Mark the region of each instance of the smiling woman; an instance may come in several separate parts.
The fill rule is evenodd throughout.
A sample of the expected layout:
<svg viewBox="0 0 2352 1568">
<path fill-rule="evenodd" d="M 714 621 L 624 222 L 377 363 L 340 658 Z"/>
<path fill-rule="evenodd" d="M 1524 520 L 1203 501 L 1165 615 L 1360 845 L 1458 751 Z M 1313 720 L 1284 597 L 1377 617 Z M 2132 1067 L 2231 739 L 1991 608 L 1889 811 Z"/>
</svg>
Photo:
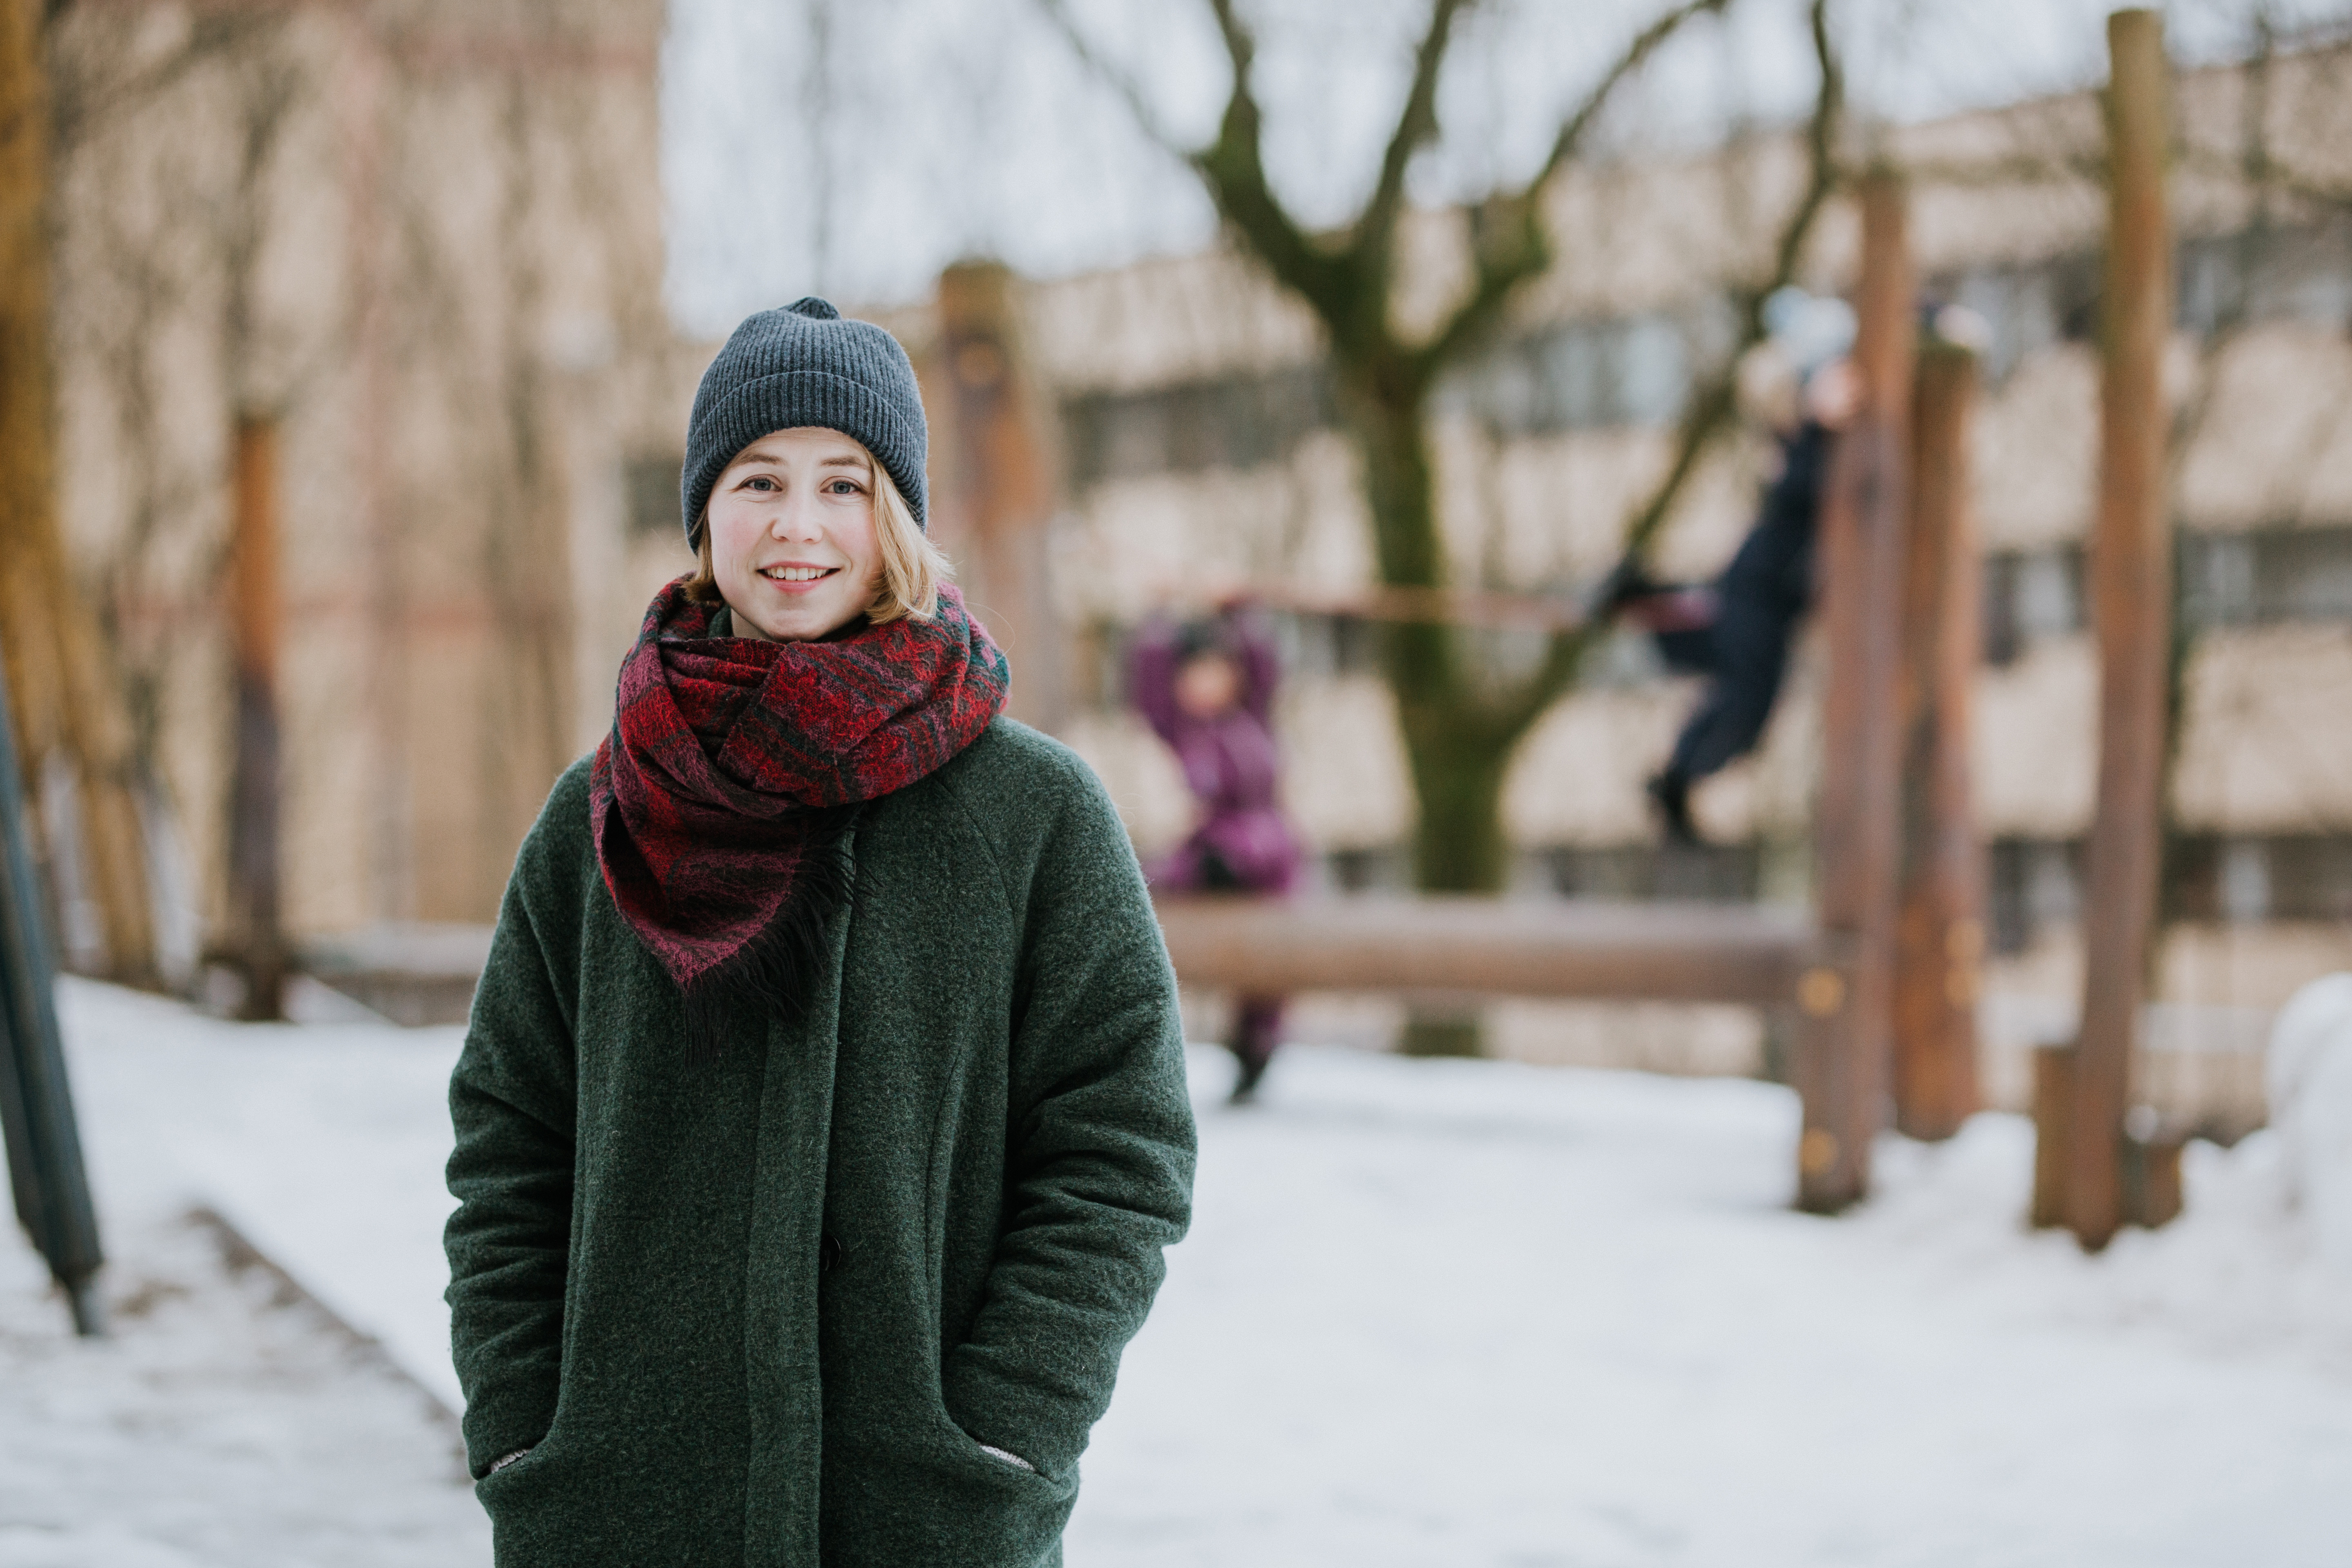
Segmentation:
<svg viewBox="0 0 2352 1568">
<path fill-rule="evenodd" d="M 681 498 L 702 566 L 657 594 L 621 670 L 609 739 L 561 779 L 517 859 L 452 1086 L 451 1327 L 469 1458 L 503 1568 L 636 1568 L 639 1563 L 1050 1568 L 1078 1485 L 1076 1463 L 1188 1217 L 1193 1145 L 1174 982 L 1131 847 L 1095 775 L 1059 743 L 1003 718 L 1007 661 L 969 614 L 924 531 L 926 426 L 911 363 L 889 334 L 812 298 L 745 321 L 706 373 L 690 416 Z"/>
</svg>

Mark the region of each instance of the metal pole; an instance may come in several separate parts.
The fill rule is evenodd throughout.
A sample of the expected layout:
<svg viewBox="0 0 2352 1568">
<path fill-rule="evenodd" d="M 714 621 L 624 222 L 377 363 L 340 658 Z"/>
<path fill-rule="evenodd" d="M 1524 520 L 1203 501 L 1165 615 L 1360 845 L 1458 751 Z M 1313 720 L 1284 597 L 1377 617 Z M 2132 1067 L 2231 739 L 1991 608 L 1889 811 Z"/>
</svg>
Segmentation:
<svg viewBox="0 0 2352 1568">
<path fill-rule="evenodd" d="M 2103 1248 L 2123 1221 L 2120 1161 L 2123 1123 L 2147 985 L 2159 861 L 2170 604 L 2170 543 L 2164 472 L 2167 425 L 2160 375 L 2171 323 L 2170 230 L 2166 191 L 2169 119 L 2168 69 L 2159 13 L 2130 9 L 2110 16 L 2111 82 L 2106 95 L 2112 215 L 2101 310 L 2104 356 L 2099 499 L 2090 556 L 2093 603 L 2101 662 L 2100 754 L 2095 817 L 2090 839 L 2084 927 L 2085 973 L 2082 1022 L 2071 1089 L 2067 1222 L 2085 1249 Z"/>
<path fill-rule="evenodd" d="M 1984 942 L 1982 863 L 1969 795 L 1970 699 L 1981 651 L 1979 567 L 1969 490 L 1969 435 L 1977 383 L 1976 356 L 1961 346 L 1938 342 L 1920 355 L 1914 415 L 1913 502 L 1907 551 L 1903 707 L 1905 752 L 1903 878 L 1895 975 L 1894 1083 L 1896 1128 L 1910 1137 L 1947 1139 L 1978 1109 L 1976 998 Z"/>
<path fill-rule="evenodd" d="M 1855 361 L 1863 380 L 1864 405 L 1839 441 L 1820 526 L 1822 618 L 1829 666 L 1823 711 L 1822 776 L 1817 808 L 1818 897 L 1822 961 L 1799 985 L 1801 1017 L 1793 1072 L 1805 1113 L 1799 1150 L 1799 1206 L 1811 1212 L 1834 1213 L 1867 1195 L 1872 1140 L 1885 1122 L 1889 1068 L 1899 867 L 1901 742 L 1898 709 L 1909 422 L 1916 332 L 1906 192 L 1895 177 L 1874 174 L 1862 186 L 1863 249 Z"/>
<path fill-rule="evenodd" d="M 77 1332 L 89 1337 L 103 1333 L 102 1309 L 94 1284 L 103 1259 L 79 1142 L 54 1005 L 53 973 L 35 877 L 5 679 L 0 681 L 0 841 L 5 841 L 0 871 L 0 1029 L 5 1029 L 5 1060 L 0 1062 L 0 1133 L 4 1133 L 17 1215 L 68 1298 Z"/>
</svg>

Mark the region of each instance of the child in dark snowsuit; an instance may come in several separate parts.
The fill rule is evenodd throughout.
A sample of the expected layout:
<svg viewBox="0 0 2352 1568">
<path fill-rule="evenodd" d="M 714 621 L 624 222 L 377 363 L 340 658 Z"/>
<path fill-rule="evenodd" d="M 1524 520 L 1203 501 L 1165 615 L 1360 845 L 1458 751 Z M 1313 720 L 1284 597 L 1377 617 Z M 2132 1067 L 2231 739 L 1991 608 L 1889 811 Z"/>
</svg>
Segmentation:
<svg viewBox="0 0 2352 1568">
<path fill-rule="evenodd" d="M 1229 610 L 1213 621 L 1179 628 L 1157 620 L 1141 630 L 1131 651 L 1129 691 L 1135 706 L 1174 752 L 1202 814 L 1196 829 L 1152 872 L 1152 885 L 1162 889 L 1279 895 L 1291 890 L 1300 862 L 1298 845 L 1277 803 L 1279 763 L 1269 720 L 1277 671 L 1275 652 L 1265 630 L 1242 613 Z M 1229 1044 L 1240 1064 L 1233 1098 L 1243 1103 L 1252 1097 L 1275 1052 L 1285 1004 L 1280 997 L 1242 997 Z"/>
<path fill-rule="evenodd" d="M 1784 677 L 1797 626 L 1812 595 L 1815 532 L 1826 489 L 1834 432 L 1850 418 L 1859 399 L 1859 381 L 1846 354 L 1853 334 L 1853 312 L 1842 302 L 1789 288 L 1767 301 L 1777 363 L 1795 374 L 1795 405 L 1769 421 L 1780 433 L 1780 471 L 1765 489 L 1758 521 L 1712 588 L 1671 587 L 1649 582 L 1633 557 L 1622 563 L 1601 594 L 1601 613 L 1623 613 L 1651 631 L 1670 669 L 1709 676 L 1708 687 L 1679 733 L 1665 766 L 1646 784 L 1671 841 L 1698 843 L 1688 804 L 1692 786 L 1756 747 L 1766 726 Z"/>
<path fill-rule="evenodd" d="M 1711 619 L 1669 610 L 1654 627 L 1655 643 L 1671 669 L 1711 677 L 1706 691 L 1681 730 L 1666 764 L 1648 785 L 1671 837 L 1681 843 L 1697 842 L 1688 806 L 1690 787 L 1754 748 L 1761 737 L 1781 685 L 1797 626 L 1811 599 L 1816 527 L 1832 438 L 1826 426 L 1811 418 L 1781 443 L 1781 472 L 1765 491 L 1759 519 L 1713 589 Z M 1685 607 L 1692 595 L 1660 595 Z"/>
</svg>

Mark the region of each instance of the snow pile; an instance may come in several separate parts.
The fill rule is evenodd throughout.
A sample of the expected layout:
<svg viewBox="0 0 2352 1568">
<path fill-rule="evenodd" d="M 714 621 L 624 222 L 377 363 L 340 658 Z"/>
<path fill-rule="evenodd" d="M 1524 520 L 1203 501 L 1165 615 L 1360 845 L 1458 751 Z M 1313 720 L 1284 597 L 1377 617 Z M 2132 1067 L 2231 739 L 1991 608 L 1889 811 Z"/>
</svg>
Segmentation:
<svg viewBox="0 0 2352 1568">
<path fill-rule="evenodd" d="M 2283 1143 L 2288 1194 L 2305 1215 L 2317 1250 L 2333 1263 L 2352 1270 L 2352 973 L 2337 973 L 2315 981 L 2297 992 L 2279 1016 L 2270 1044 L 2266 1075 L 2273 1125 Z"/>
<path fill-rule="evenodd" d="M 1951 1565 L 2343 1568 L 2352 1542 L 2352 1281 L 2319 1263 L 2287 1195 L 2284 1138 L 2190 1150 L 2187 1216 L 2087 1259 L 2065 1237 L 2023 1231 L 2032 1133 L 2014 1117 L 1981 1116 L 1948 1145 L 1882 1144 L 1878 1199 L 1835 1222 L 1789 1212 L 1795 1102 L 1771 1086 L 1291 1049 L 1254 1109 L 1222 1106 L 1231 1062 L 1214 1050 L 1192 1058 L 1203 1134 L 1196 1217 L 1090 1453 L 1068 1548 L 1074 1568 L 1381 1568 L 1411 1564 L 1693 1568 Z M 78 984 L 63 999 L 95 1179 L 110 1215 L 209 1201 L 429 1386 L 447 1389 L 439 1173 L 449 1139 L 442 1092 L 457 1031 L 228 1026 L 148 999 Z M 142 1501 L 212 1396 L 159 1381 L 120 1386 L 121 1421 L 78 1424 L 58 1395 L 23 1405 L 11 1363 L 0 1368 L 0 1466 L 63 1441 L 94 1479 L 49 1510 L 51 1535 L 127 1512 L 168 1557 L 93 1549 L 37 1558 L 0 1531 L 0 1564 L 480 1563 L 457 1539 L 414 1552 L 225 1547 L 240 1516 L 278 1520 L 291 1542 L 335 1511 L 406 1520 L 412 1546 L 429 1539 L 415 1474 L 448 1464 L 446 1430 L 422 1431 L 382 1476 L 285 1500 L 262 1464 L 211 1482 L 205 1507 Z M 241 1408 L 257 1451 L 289 1453 L 370 1418 L 338 1403 Z M 118 1275 L 137 1279 L 157 1232 L 117 1224 Z M 0 1478 L 0 1521 L 24 1506 Z"/>
</svg>

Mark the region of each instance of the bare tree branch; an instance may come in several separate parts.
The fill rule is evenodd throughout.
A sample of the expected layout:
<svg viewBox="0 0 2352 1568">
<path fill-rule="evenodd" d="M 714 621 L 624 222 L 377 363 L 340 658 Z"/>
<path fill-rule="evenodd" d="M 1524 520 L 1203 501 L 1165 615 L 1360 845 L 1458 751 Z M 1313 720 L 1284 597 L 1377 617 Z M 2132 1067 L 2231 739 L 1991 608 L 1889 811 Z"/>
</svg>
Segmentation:
<svg viewBox="0 0 2352 1568">
<path fill-rule="evenodd" d="M 1560 128 L 1542 166 L 1524 188 L 1530 194 L 1538 193 L 1579 150 L 1586 134 L 1622 82 L 1646 64 L 1650 58 L 1685 25 L 1701 15 L 1721 15 L 1729 0 L 1689 0 L 1664 16 L 1638 36 Z"/>
<path fill-rule="evenodd" d="M 2180 152 L 2177 164 L 2181 170 L 2212 177 L 2240 181 L 2262 190 L 2324 207 L 2352 208 L 2352 184 L 2336 182 L 2293 168 L 2273 155 L 2256 175 L 2250 175 L 2239 157 L 2222 152 L 2191 147 Z"/>
<path fill-rule="evenodd" d="M 1906 160 L 1890 165 L 1916 188 L 1932 185 L 1957 188 L 2013 189 L 2017 185 L 2081 184 L 2103 186 L 2106 176 L 2103 155 L 2088 151 L 2079 155 L 2023 153 L 1980 160 Z"/>
<path fill-rule="evenodd" d="M 1455 18 L 1475 0 L 1434 0 L 1427 30 L 1416 51 L 1414 70 L 1408 94 L 1384 153 L 1376 184 L 1354 228 L 1353 248 L 1362 257 L 1385 256 L 1402 205 L 1405 173 L 1414 153 L 1434 137 L 1438 129 L 1435 101 L 1439 76 Z"/>
<path fill-rule="evenodd" d="M 1686 0 L 1639 34 L 1564 121 L 1538 171 L 1517 191 L 1497 192 L 1472 209 L 1475 279 L 1469 294 L 1416 355 L 1420 374 L 1432 375 L 1495 326 L 1519 284 L 1549 269 L 1554 256 L 1542 215 L 1542 198 L 1553 177 L 1576 153 L 1617 89 L 1686 24 L 1701 15 L 1720 15 L 1729 0 Z"/>
<path fill-rule="evenodd" d="M 1058 32 L 1082 66 L 1124 101 L 1138 128 L 1160 149 L 1182 163 L 1192 163 L 1193 150 L 1184 144 L 1163 122 L 1138 80 L 1099 52 L 1078 26 L 1067 8 L 1066 0 L 1037 0 L 1043 13 Z"/>
<path fill-rule="evenodd" d="M 1210 0 L 1234 74 L 1231 93 L 1215 140 L 1190 159 L 1208 186 L 1222 216 L 1239 232 L 1284 284 L 1303 296 L 1342 345 L 1354 343 L 1364 324 L 1356 269 L 1346 257 L 1334 256 L 1314 243 L 1272 192 L 1263 163 L 1262 114 L 1250 81 L 1255 42 L 1230 0 Z"/>
</svg>

